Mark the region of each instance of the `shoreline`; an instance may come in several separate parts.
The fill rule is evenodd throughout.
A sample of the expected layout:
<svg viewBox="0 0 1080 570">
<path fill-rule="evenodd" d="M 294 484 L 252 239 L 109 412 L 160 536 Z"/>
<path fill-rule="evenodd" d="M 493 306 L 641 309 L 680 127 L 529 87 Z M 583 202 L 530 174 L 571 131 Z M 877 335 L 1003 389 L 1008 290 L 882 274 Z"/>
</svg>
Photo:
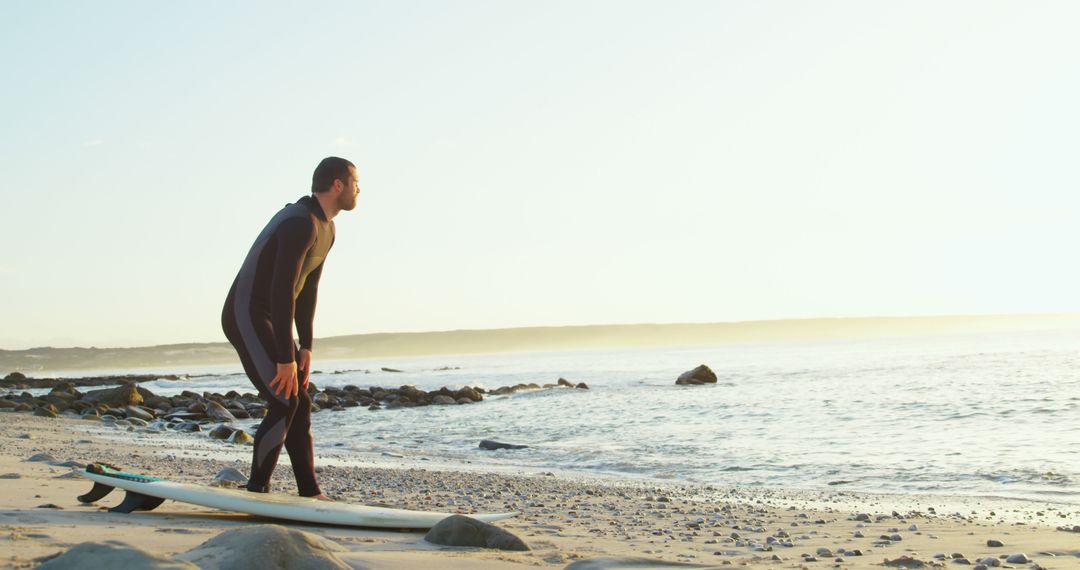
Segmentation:
<svg viewBox="0 0 1080 570">
<path fill-rule="evenodd" d="M 49 399 L 61 407 L 57 419 L 75 420 L 70 428 L 115 441 L 129 442 L 134 439 L 156 446 L 175 447 L 184 458 L 213 455 L 246 457 L 249 453 L 243 445 L 207 438 L 208 432 L 189 433 L 179 429 L 168 429 L 159 419 L 170 416 L 161 406 L 172 407 L 173 413 L 192 403 L 185 400 L 177 408 L 177 396 L 167 397 L 156 396 L 132 381 L 103 385 L 97 382 L 106 378 L 70 379 L 23 379 L 40 383 L 34 405 L 46 404 L 42 399 L 67 391 L 82 396 L 71 385 L 100 388 L 95 393 L 125 390 L 126 397 L 135 397 L 135 390 L 149 399 L 138 406 L 145 412 L 158 415 L 158 420 L 147 427 L 122 409 L 109 409 L 119 420 L 79 422 L 73 408 L 64 408 L 71 399 Z M 675 477 L 663 477 L 647 473 L 591 470 L 486 461 L 484 453 L 473 460 L 400 450 L 391 453 L 375 443 L 366 451 L 339 447 L 341 443 L 315 447 L 321 463 L 340 467 L 416 469 L 509 475 L 558 473 L 561 477 L 596 482 L 600 484 L 628 482 L 657 486 L 698 486 L 738 492 L 747 490 L 735 484 L 716 484 Z M 765 484 L 756 489 L 791 497 L 791 501 L 826 506 L 844 502 L 862 504 L 871 501 L 906 505 L 914 509 L 933 504 L 938 511 L 951 511 L 987 509 L 1020 515 L 1007 515 L 1001 522 L 1031 521 L 1052 524 L 1057 513 L 1080 525 L 1080 502 L 1056 501 L 1050 498 L 997 495 L 847 489 L 841 486 L 786 485 Z M 489 391 L 467 387 L 456 392 L 445 389 L 428 392 L 410 387 L 369 389 L 380 391 L 373 402 L 371 391 L 352 386 L 311 389 L 317 401 L 341 411 L 342 407 L 387 404 L 387 394 L 392 398 L 401 397 L 406 406 L 390 402 L 385 413 L 405 413 L 402 407 L 424 407 L 432 404 L 427 400 L 443 392 L 461 397 L 468 389 L 479 393 L 458 402 L 483 405 L 484 396 L 506 396 L 516 392 L 574 388 L 574 384 L 560 378 L 558 383 L 505 386 Z M 223 420 L 207 412 L 186 415 L 182 421 L 200 424 L 205 431 L 216 425 L 234 432 L 254 433 L 259 421 L 257 417 L 244 415 L 241 399 L 250 406 L 259 399 L 253 394 L 203 392 L 201 396 L 184 390 L 189 397 L 210 403 L 211 399 L 229 404 L 237 417 Z M 17 391 L 12 391 L 3 397 L 22 401 Z M 144 406 L 151 400 L 160 400 L 157 410 Z M 588 386 L 581 382 L 575 388 L 588 390 Z M 345 400 L 354 400 L 362 393 L 363 402 Z M 71 380 L 90 380 L 82 385 Z M 418 398 L 416 404 L 408 401 L 409 397 Z M 491 458 L 502 452 L 489 451 Z M 54 390 L 46 395 L 42 391 L 50 388 Z M 101 414 L 107 411 L 99 404 Z"/>
<path fill-rule="evenodd" d="M 423 541 L 421 534 L 284 523 L 332 539 L 347 547 L 346 562 L 373 568 L 404 568 L 429 564 L 450 568 L 564 567 L 576 560 L 616 555 L 721 566 L 769 567 L 808 563 L 808 558 L 849 568 L 881 567 L 882 562 L 907 556 L 929 563 L 948 564 L 932 555 L 962 553 L 970 560 L 1023 553 L 1043 568 L 1080 567 L 1075 533 L 1058 530 L 1051 518 L 1060 514 L 1012 502 L 1008 513 L 993 511 L 1005 507 L 972 505 L 967 512 L 950 512 L 932 505 L 930 497 L 866 495 L 843 491 L 828 493 L 696 485 L 667 481 L 604 480 L 570 473 L 547 474 L 395 467 L 391 465 L 341 466 L 328 462 L 319 466 L 324 490 L 350 502 L 384 503 L 396 507 L 454 512 L 520 510 L 523 514 L 498 525 L 523 538 L 534 550 L 525 553 L 438 548 Z M 195 483 L 206 483 L 222 467 L 235 467 L 246 473 L 246 446 L 226 455 L 208 445 L 181 449 L 143 444 L 134 432 L 116 431 L 107 438 L 82 421 L 7 413 L 0 424 L 0 471 L 7 491 L 0 514 L 10 553 L 0 564 L 21 569 L 84 540 L 121 540 L 149 551 L 170 556 L 190 548 L 229 528 L 272 521 L 169 501 L 155 512 L 124 515 L 97 512 L 95 507 L 80 506 L 73 497 L 87 490 L 88 481 L 70 474 L 72 468 L 25 460 L 37 453 L 50 453 L 58 462 L 110 461 L 130 470 Z M 286 455 L 274 476 L 275 491 L 286 492 L 294 488 Z M 1080 524 L 1080 512 L 1069 512 L 1057 525 Z M 862 555 L 821 556 L 819 548 L 845 554 L 858 550 Z M 1006 543 L 1002 549 L 985 546 L 991 538 Z M 887 541 L 879 537 L 902 534 L 902 541 Z M 1008 514 L 1020 516 L 1017 522 L 1002 522 Z"/>
</svg>

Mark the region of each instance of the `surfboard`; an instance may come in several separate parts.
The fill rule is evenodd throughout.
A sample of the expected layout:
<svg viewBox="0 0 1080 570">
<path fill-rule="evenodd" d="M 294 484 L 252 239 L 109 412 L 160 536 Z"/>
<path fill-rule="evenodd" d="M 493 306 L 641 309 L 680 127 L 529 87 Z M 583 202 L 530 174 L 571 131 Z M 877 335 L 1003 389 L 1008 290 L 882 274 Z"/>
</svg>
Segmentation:
<svg viewBox="0 0 1080 570">
<path fill-rule="evenodd" d="M 255 493 L 240 489 L 229 489 L 169 481 L 163 478 L 124 472 L 106 464 L 94 463 L 78 473 L 95 483 L 92 490 L 78 498 L 80 502 L 91 503 L 100 499 L 116 488 L 128 491 L 124 501 L 109 511 L 127 513 L 137 510 L 153 510 L 165 500 L 171 500 L 228 511 L 293 521 L 345 526 L 404 529 L 428 529 L 453 513 L 419 511 L 324 501 L 311 498 L 271 493 Z M 518 512 L 475 514 L 459 513 L 487 523 L 518 516 Z"/>
</svg>

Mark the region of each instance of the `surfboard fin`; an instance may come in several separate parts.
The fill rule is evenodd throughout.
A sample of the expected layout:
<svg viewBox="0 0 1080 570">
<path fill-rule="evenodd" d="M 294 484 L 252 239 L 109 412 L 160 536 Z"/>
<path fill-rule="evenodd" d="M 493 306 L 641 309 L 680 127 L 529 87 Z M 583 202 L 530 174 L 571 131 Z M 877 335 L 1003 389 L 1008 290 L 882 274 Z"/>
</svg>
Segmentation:
<svg viewBox="0 0 1080 570">
<path fill-rule="evenodd" d="M 93 487 L 90 491 L 77 497 L 77 500 L 82 503 L 92 503 L 97 501 L 104 497 L 114 490 L 114 487 L 102 484 L 98 482 L 94 482 Z"/>
<path fill-rule="evenodd" d="M 139 511 L 143 510 L 147 511 L 155 509 L 163 503 L 165 499 L 146 495 L 136 492 L 128 490 L 122 502 L 118 505 L 107 510 L 110 512 L 127 514 L 135 511 Z"/>
</svg>

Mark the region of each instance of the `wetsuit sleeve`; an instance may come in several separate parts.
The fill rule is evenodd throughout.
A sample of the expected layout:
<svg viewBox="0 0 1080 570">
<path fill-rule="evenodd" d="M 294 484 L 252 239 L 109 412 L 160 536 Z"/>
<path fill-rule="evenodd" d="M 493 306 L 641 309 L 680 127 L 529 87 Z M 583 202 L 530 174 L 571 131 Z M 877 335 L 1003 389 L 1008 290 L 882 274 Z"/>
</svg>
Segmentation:
<svg viewBox="0 0 1080 570">
<path fill-rule="evenodd" d="M 313 323 L 317 298 L 317 289 L 325 261 L 308 275 L 304 287 L 296 301 L 295 316 L 296 327 L 298 334 L 299 345 L 301 349 L 311 350 L 313 343 Z"/>
<path fill-rule="evenodd" d="M 295 217 L 284 220 L 278 227 L 276 233 L 277 248 L 270 294 L 271 319 L 274 335 L 275 362 L 286 364 L 294 361 L 294 348 L 292 334 L 295 306 L 294 292 L 306 253 L 313 244 L 316 236 L 313 222 L 308 217 Z"/>
</svg>

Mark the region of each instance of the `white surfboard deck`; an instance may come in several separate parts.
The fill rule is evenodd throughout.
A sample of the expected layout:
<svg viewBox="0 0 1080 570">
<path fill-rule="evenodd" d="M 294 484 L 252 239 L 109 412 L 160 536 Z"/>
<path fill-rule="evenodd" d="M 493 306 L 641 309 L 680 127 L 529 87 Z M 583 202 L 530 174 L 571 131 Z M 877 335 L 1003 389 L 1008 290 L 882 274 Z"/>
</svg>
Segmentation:
<svg viewBox="0 0 1080 570">
<path fill-rule="evenodd" d="M 146 495 L 229 511 L 295 521 L 346 526 L 405 529 L 428 529 L 453 513 L 408 510 L 323 501 L 312 498 L 272 493 L 255 493 L 240 489 L 229 489 L 175 482 L 147 477 L 144 481 L 134 480 L 84 471 L 79 471 L 80 475 L 105 485 Z M 462 514 L 487 523 L 517 516 L 517 512 L 506 513 Z"/>
</svg>

